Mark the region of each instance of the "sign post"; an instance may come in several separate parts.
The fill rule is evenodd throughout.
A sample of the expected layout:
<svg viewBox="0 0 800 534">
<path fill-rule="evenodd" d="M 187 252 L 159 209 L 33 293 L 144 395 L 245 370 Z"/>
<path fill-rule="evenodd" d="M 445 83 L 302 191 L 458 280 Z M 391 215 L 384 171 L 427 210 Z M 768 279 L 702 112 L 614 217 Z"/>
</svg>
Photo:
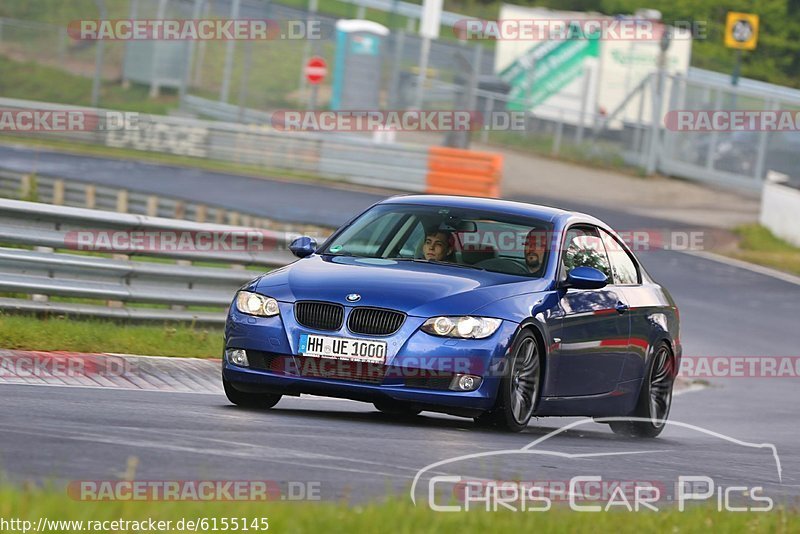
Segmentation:
<svg viewBox="0 0 800 534">
<path fill-rule="evenodd" d="M 759 18 L 757 14 L 734 12 L 728 12 L 726 20 L 726 25 L 724 42 L 725 46 L 736 50 L 736 61 L 733 72 L 731 82 L 733 86 L 737 86 L 740 75 L 741 68 L 742 50 L 752 50 L 756 48 L 758 38 Z"/>
<path fill-rule="evenodd" d="M 443 4 L 443 0 L 423 0 L 423 9 L 420 22 L 420 34 L 422 38 L 422 42 L 417 81 L 415 104 L 416 109 L 422 109 L 423 101 L 424 86 L 426 78 L 431 44 L 431 40 L 439 37 Z"/>
<path fill-rule="evenodd" d="M 310 99 L 307 107 L 311 110 L 315 110 L 317 105 L 318 89 L 319 84 L 324 80 L 327 74 L 327 65 L 323 57 L 313 56 L 307 62 L 304 68 L 304 73 L 306 81 L 311 85 Z"/>
</svg>

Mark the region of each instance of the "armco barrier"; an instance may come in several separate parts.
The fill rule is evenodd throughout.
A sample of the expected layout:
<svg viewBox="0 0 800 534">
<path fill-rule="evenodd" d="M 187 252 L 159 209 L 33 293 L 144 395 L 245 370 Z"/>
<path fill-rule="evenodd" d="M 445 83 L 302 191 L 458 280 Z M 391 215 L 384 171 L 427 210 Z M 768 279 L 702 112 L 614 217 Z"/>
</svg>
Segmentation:
<svg viewBox="0 0 800 534">
<path fill-rule="evenodd" d="M 379 143 L 365 136 L 312 132 L 285 132 L 263 125 L 251 125 L 168 116 L 138 115 L 137 128 L 113 130 L 16 132 L 19 136 L 66 140 L 110 147 L 210 159 L 254 166 L 280 171 L 307 172 L 332 180 L 411 192 L 445 193 L 478 196 L 498 196 L 502 165 L 502 156 L 492 153 L 400 143 Z M 71 110 L 101 116 L 108 111 L 81 107 L 14 99 L 0 98 L 0 108 L 12 110 Z"/>
<path fill-rule="evenodd" d="M 225 320 L 225 308 L 230 302 L 237 288 L 270 268 L 286 265 L 296 258 L 286 249 L 292 234 L 262 229 L 152 217 L 4 199 L 0 199 L 0 310 L 142 320 L 179 321 L 220 324 Z M 117 251 L 112 257 L 101 257 L 93 253 L 76 253 L 82 235 L 110 237 L 116 233 L 122 236 L 139 234 L 165 237 L 154 245 Z M 205 237 L 197 247 L 178 247 L 176 242 L 192 236 Z M 230 246 L 236 243 L 234 235 L 254 237 L 254 246 Z M 212 246 L 212 237 L 220 236 L 219 246 Z M 19 293 L 31 295 L 33 299 L 17 298 Z M 247 270 L 247 264 L 264 269 Z M 98 304 L 97 300 L 106 301 L 106 305 Z"/>
<path fill-rule="evenodd" d="M 472 151 L 460 149 L 441 147 L 430 147 L 428 161 L 428 172 L 426 178 L 426 192 L 440 194 L 454 194 L 474 196 L 498 197 L 503 163 L 502 155 L 493 153 Z"/>
<path fill-rule="evenodd" d="M 50 139 L 60 139 L 115 148 L 164 153 L 229 162 L 260 167 L 272 172 L 286 171 L 311 173 L 320 177 L 357 184 L 414 192 L 423 191 L 427 153 L 425 146 L 397 143 L 377 143 L 363 136 L 337 134 L 332 132 L 290 132 L 277 130 L 267 125 L 252 125 L 169 116 L 139 114 L 135 127 L 104 130 L 74 131 L 43 131 L 13 132 L 20 136 Z M 82 107 L 14 99 L 0 98 L 0 108 L 10 110 L 48 110 L 77 111 L 102 117 L 109 111 Z"/>
<path fill-rule="evenodd" d="M 71 180 L 39 173 L 34 174 L 9 171 L 0 169 L 0 198 L 23 200 L 34 200 L 41 203 L 110 211 L 138 215 L 189 220 L 201 223 L 215 223 L 266 229 L 312 235 L 329 235 L 333 229 L 317 225 L 280 221 L 231 210 L 217 206 L 124 189 L 118 187 L 99 185 Z"/>
</svg>

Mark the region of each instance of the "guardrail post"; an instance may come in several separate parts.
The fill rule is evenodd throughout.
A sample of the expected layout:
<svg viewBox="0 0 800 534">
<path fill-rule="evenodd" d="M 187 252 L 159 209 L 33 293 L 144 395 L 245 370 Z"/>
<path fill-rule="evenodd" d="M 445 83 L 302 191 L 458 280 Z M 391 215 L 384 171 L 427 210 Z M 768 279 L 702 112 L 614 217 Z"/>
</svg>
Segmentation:
<svg viewBox="0 0 800 534">
<path fill-rule="evenodd" d="M 128 191 L 123 189 L 117 192 L 116 211 L 122 213 L 128 213 Z"/>
<path fill-rule="evenodd" d="M 122 213 L 128 213 L 128 191 L 123 189 L 117 192 L 116 211 Z M 125 305 L 122 301 L 112 300 L 108 300 L 106 304 L 108 307 L 117 308 L 121 308 Z M 130 256 L 123 254 L 112 254 L 112 258 L 116 260 L 129 260 Z"/>
<path fill-rule="evenodd" d="M 175 205 L 174 218 L 179 219 L 186 219 L 186 206 L 185 202 L 181 201 L 177 201 Z"/>
<path fill-rule="evenodd" d="M 230 225 L 237 226 L 239 225 L 240 217 L 240 213 L 238 212 L 231 212 L 229 213 L 228 214 L 228 224 Z"/>
<path fill-rule="evenodd" d="M 146 211 L 146 215 L 151 217 L 155 217 L 158 215 L 158 211 L 159 197 L 155 195 L 151 195 L 147 197 Z"/>
<path fill-rule="evenodd" d="M 106 306 L 110 308 L 124 308 L 124 302 L 119 300 L 106 300 Z M 125 261 L 130 260 L 130 256 L 123 254 L 112 254 L 112 259 L 121 261 Z M 126 279 L 126 281 L 129 285 L 130 281 Z"/>
<path fill-rule="evenodd" d="M 170 310 L 181 311 L 186 310 L 187 306 L 179 304 L 174 304 L 170 305 Z M 191 260 L 184 260 L 180 259 L 176 261 L 176 265 L 183 266 L 191 266 L 192 264 Z M 187 288 L 191 289 L 191 283 Z"/>
<path fill-rule="evenodd" d="M 225 210 L 220 208 L 217 208 L 215 214 L 215 223 L 219 224 L 223 224 L 225 221 Z"/>
<path fill-rule="evenodd" d="M 49 302 L 49 296 L 45 294 L 40 294 L 34 293 L 30 295 L 30 299 L 35 302 Z M 54 252 L 54 248 L 48 247 L 37 246 L 33 248 L 35 251 L 40 252 L 50 253 Z M 52 277 L 53 275 L 52 271 L 48 274 Z"/>
<path fill-rule="evenodd" d="M 31 192 L 32 184 L 32 176 L 29 174 L 25 174 L 21 176 L 20 185 L 20 198 L 24 200 L 30 197 Z"/>
<path fill-rule="evenodd" d="M 240 223 L 242 226 L 246 226 L 248 227 L 252 226 L 252 216 L 245 214 L 243 214 L 240 219 Z"/>
<path fill-rule="evenodd" d="M 63 179 L 56 179 L 53 183 L 53 190 L 52 205 L 63 205 L 64 203 L 65 184 Z"/>
<path fill-rule="evenodd" d="M 196 206 L 195 218 L 196 222 L 206 222 L 208 209 L 206 205 L 200 204 Z"/>
<path fill-rule="evenodd" d="M 94 209 L 96 205 L 96 186 L 89 184 L 85 186 L 85 207 L 89 209 Z"/>
</svg>

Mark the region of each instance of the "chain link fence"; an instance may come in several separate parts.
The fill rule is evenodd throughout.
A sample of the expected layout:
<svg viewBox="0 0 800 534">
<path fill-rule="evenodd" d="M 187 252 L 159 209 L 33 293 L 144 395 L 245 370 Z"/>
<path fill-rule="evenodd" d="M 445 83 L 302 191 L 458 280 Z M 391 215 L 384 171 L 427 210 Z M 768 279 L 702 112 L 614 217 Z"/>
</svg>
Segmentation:
<svg viewBox="0 0 800 534">
<path fill-rule="evenodd" d="M 756 131 L 734 128 L 727 131 L 679 131 L 664 129 L 658 169 L 664 173 L 750 189 L 760 189 L 768 173 L 772 171 L 787 175 L 794 180 L 800 178 L 800 131 Z M 670 110 L 680 110 L 721 112 L 727 116 L 735 112 L 786 111 L 794 113 L 800 112 L 800 91 L 794 90 L 760 82 L 746 82 L 739 87 L 731 86 L 727 76 L 708 74 L 702 77 L 676 78 L 670 104 Z"/>
<path fill-rule="evenodd" d="M 69 37 L 66 25 L 61 25 L 36 21 L 22 20 L 11 18 L 0 18 L 0 56 L 16 62 L 31 62 L 56 68 L 75 74 L 90 77 L 94 75 L 96 67 L 96 41 L 75 41 Z M 121 78 L 124 47 L 121 42 L 107 42 L 102 77 L 107 80 L 117 80 Z M 97 15 L 92 13 L 92 18 Z"/>
<path fill-rule="evenodd" d="M 407 109 L 415 107 L 422 40 L 416 33 L 412 5 L 404 5 L 395 13 L 358 5 L 350 1 L 326 2 L 327 13 L 314 12 L 308 0 L 285 0 L 283 4 L 264 0 L 122 0 L 114 3 L 109 15 L 141 19 L 169 18 L 268 19 L 282 23 L 316 21 L 321 39 L 275 39 L 263 41 L 124 42 L 106 41 L 102 74 L 104 79 L 150 85 L 153 94 L 166 90 L 180 92 L 185 111 L 220 120 L 268 123 L 272 110 L 305 109 L 311 105 L 311 90 L 303 75 L 303 66 L 310 55 L 320 55 L 333 69 L 336 44 L 335 25 L 338 18 L 367 17 L 385 24 L 394 30 L 383 42 L 381 68 L 374 74 L 380 78 L 380 106 L 384 109 Z M 486 129 L 471 134 L 473 140 L 614 168 L 629 166 L 647 174 L 656 172 L 750 189 L 759 189 L 769 170 L 796 176 L 800 167 L 800 135 L 794 132 L 728 131 L 702 132 L 674 131 L 664 128 L 664 117 L 669 111 L 800 110 L 800 91 L 744 79 L 734 88 L 726 76 L 692 69 L 687 77 L 653 74 L 641 82 L 616 110 L 600 110 L 587 94 L 575 95 L 572 106 L 544 101 L 532 106 L 523 102 L 524 128 Z M 469 109 L 485 115 L 519 106 L 495 76 L 494 52 L 488 43 L 458 41 L 443 29 L 443 38 L 432 41 L 421 108 L 436 110 Z M 7 18 L 0 20 L 0 55 L 15 61 L 32 61 L 90 77 L 94 74 L 97 42 L 71 40 L 64 25 Z M 316 89 L 316 107 L 326 110 L 331 98 L 330 77 Z M 97 18 L 96 9 L 86 9 L 85 18 Z M 440 142 L 453 145 L 451 136 L 441 135 Z"/>
</svg>

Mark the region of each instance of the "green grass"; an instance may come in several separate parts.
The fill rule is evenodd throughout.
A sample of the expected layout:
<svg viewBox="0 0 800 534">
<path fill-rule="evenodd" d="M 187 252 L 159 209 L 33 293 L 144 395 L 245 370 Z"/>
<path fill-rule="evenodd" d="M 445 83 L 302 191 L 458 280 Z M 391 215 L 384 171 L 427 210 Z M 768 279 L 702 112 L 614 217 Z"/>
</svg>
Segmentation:
<svg viewBox="0 0 800 534">
<path fill-rule="evenodd" d="M 794 246 L 777 237 L 766 228 L 758 224 L 751 224 L 738 227 L 734 230 L 740 239 L 738 249 L 728 253 L 731 257 L 800 275 L 800 248 Z"/>
<path fill-rule="evenodd" d="M 0 94 L 4 97 L 83 106 L 89 106 L 91 102 L 91 93 L 92 79 L 67 72 L 61 69 L 44 65 L 34 62 L 19 62 L 0 55 Z M 119 83 L 106 81 L 102 84 L 100 97 L 101 107 L 117 110 L 156 114 L 165 114 L 171 109 L 178 106 L 177 94 L 166 94 L 154 99 L 148 98 L 148 87 L 132 84 L 130 89 L 123 89 Z"/>
<path fill-rule="evenodd" d="M 122 324 L 105 320 L 78 320 L 61 316 L 42 318 L 25 315 L 14 315 L 0 314 L 0 347 L 7 349 L 32 350 L 58 350 L 95 353 L 104 352 L 187 357 L 218 357 L 223 350 L 222 328 L 202 327 L 176 324 L 146 325 Z"/>
<path fill-rule="evenodd" d="M 657 512 L 641 512 L 577 513 L 560 506 L 546 512 L 515 513 L 507 511 L 490 512 L 476 511 L 457 513 L 433 512 L 423 504 L 415 508 L 406 495 L 381 502 L 350 506 L 342 503 L 298 502 L 150 502 L 134 501 L 82 502 L 71 500 L 64 491 L 32 489 L 21 490 L 7 485 L 0 489 L 0 517 L 32 521 L 34 528 L 41 517 L 51 520 L 109 521 L 114 520 L 171 520 L 173 526 L 167 531 L 175 531 L 174 524 L 182 518 L 190 520 L 207 519 L 209 528 L 200 531 L 212 531 L 212 518 L 217 518 L 217 530 L 221 529 L 219 518 L 247 518 L 249 527 L 253 519 L 267 518 L 270 532 L 288 533 L 317 532 L 335 533 L 432 532 L 438 533 L 493 532 L 580 533 L 614 532 L 625 533 L 654 532 L 695 533 L 722 532 L 798 532 L 798 511 L 779 508 L 770 513 L 720 513 L 708 507 L 697 507 L 682 513 L 674 509 Z M 76 532 L 74 528 L 59 528 L 59 532 Z M 251 528 L 250 532 L 262 532 Z"/>
</svg>

